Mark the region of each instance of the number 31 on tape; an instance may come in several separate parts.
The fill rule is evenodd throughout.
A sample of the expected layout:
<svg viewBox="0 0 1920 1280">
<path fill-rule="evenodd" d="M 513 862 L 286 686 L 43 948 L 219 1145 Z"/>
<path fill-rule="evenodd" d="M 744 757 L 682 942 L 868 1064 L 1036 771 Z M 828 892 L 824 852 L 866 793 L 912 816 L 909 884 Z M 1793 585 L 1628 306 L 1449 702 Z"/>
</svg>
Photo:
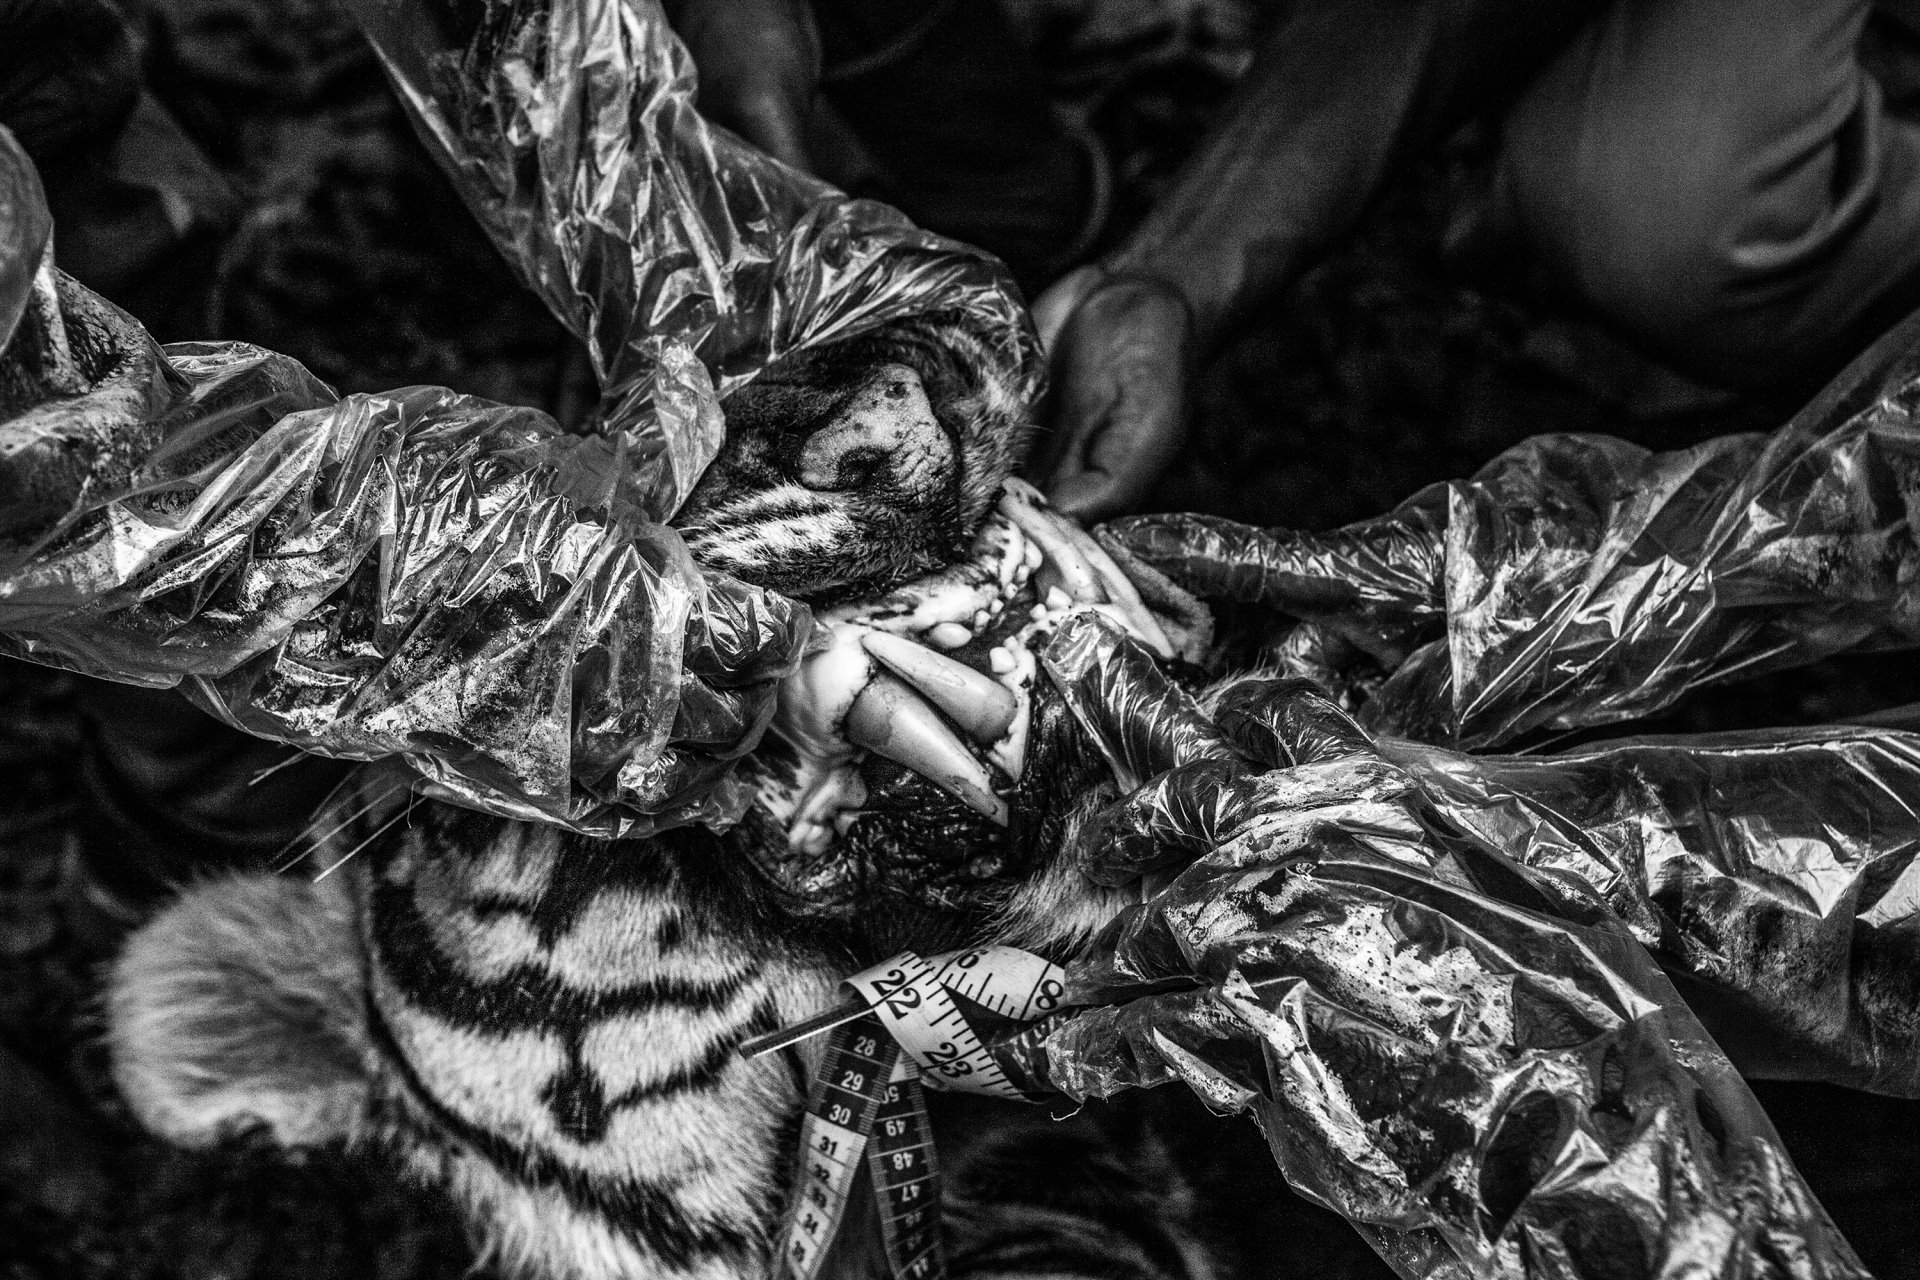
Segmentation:
<svg viewBox="0 0 1920 1280">
<path fill-rule="evenodd" d="M 938 1280 L 945 1272 L 938 1244 L 939 1206 L 937 1167 L 921 1084 L 1017 1099 L 1021 1097 L 960 1013 L 953 992 L 1006 1018 L 1022 1022 L 1057 1010 L 1065 989 L 1065 972 L 1042 958 L 1011 947 L 990 947 L 924 958 L 908 951 L 847 979 L 887 1032 L 883 1037 L 869 1020 L 838 1021 L 823 1053 L 806 1110 L 795 1193 L 781 1241 L 781 1270 L 794 1280 L 815 1280 L 845 1213 L 862 1159 L 871 1174 L 889 1267 L 896 1280 Z"/>
</svg>

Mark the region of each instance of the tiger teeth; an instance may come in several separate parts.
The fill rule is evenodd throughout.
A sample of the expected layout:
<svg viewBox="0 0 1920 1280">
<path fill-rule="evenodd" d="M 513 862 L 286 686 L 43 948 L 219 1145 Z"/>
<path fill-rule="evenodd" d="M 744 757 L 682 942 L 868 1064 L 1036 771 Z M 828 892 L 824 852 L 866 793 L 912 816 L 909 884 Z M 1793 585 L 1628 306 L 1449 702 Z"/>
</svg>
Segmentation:
<svg viewBox="0 0 1920 1280">
<path fill-rule="evenodd" d="M 973 640 L 973 631 L 958 622 L 941 622 L 928 629 L 925 634 L 931 643 L 945 649 L 959 649 Z"/>
<path fill-rule="evenodd" d="M 1023 775 L 1032 706 L 1031 689 L 1038 668 L 1031 652 L 1025 645 L 1017 642 L 1010 647 L 994 651 L 1005 655 L 1007 663 L 1007 686 L 1015 692 L 1016 713 L 1005 733 L 988 751 L 989 760 L 1010 777 L 1018 781 Z"/>
<path fill-rule="evenodd" d="M 877 632 L 864 636 L 866 650 L 960 725 L 975 741 L 988 746 L 1004 736 L 1018 712 L 1017 699 L 1002 683 L 968 666 L 900 637 Z"/>
<path fill-rule="evenodd" d="M 1074 602 L 1093 604 L 1106 603 L 1107 595 L 1092 564 L 1056 524 L 1051 514 L 1038 505 L 1038 492 L 1018 480 L 1010 480 L 1006 484 L 998 509 L 1044 554 L 1045 563 L 1037 572 L 1055 580 Z"/>
<path fill-rule="evenodd" d="M 904 766 L 942 787 L 970 808 L 1003 826 L 1008 822 L 1008 804 L 993 792 L 987 768 L 973 757 L 953 730 L 908 686 L 889 674 L 878 672 L 855 701 L 844 725 L 849 742 Z"/>
<path fill-rule="evenodd" d="M 844 624 L 827 627 L 827 644 L 804 658 L 797 669 L 780 684 L 773 729 L 807 756 L 829 762 L 844 758 L 849 753 L 840 739 L 839 728 L 861 690 L 866 686 L 874 672 L 873 660 L 860 642 L 865 629 Z"/>
</svg>

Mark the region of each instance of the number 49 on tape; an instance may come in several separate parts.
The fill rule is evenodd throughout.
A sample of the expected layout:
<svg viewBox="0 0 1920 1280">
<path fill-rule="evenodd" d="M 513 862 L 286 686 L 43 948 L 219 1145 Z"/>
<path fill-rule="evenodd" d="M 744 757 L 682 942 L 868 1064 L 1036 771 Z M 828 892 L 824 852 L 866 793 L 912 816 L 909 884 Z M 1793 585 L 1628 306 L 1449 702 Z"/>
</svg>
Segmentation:
<svg viewBox="0 0 1920 1280">
<path fill-rule="evenodd" d="M 989 947 L 924 958 L 908 951 L 847 979 L 869 1008 L 831 1013 L 742 1047 L 746 1053 L 764 1053 L 831 1028 L 803 1121 L 801 1163 L 780 1254 L 782 1270 L 794 1280 L 815 1280 L 846 1212 L 861 1160 L 867 1163 L 880 1217 L 886 1255 L 895 1280 L 939 1280 L 945 1273 L 938 1242 L 939 1214 L 938 1172 L 921 1082 L 1003 1097 L 1021 1098 L 954 1002 L 953 991 L 1008 1019 L 1024 1021 L 1058 1009 L 1065 987 L 1065 972 L 1042 958 L 1011 947 Z"/>
</svg>

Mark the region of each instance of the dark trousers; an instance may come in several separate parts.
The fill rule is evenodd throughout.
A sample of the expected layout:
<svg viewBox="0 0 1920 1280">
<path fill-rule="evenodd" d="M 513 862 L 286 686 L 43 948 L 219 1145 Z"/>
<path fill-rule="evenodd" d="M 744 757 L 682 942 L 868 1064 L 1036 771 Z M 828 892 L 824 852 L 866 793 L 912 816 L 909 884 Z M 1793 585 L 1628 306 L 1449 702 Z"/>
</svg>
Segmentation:
<svg viewBox="0 0 1920 1280">
<path fill-rule="evenodd" d="M 1452 245 L 1462 258 L 1525 260 L 1550 284 L 1575 298 L 1653 353 L 1690 372 L 1730 385 L 1759 385 L 1821 375 L 1920 299 L 1920 127 L 1889 114 L 1880 85 L 1862 66 L 1860 48 L 1869 0 L 1622 0 L 1580 33 L 1510 107 L 1500 121 L 1498 157 L 1452 227 Z"/>
</svg>

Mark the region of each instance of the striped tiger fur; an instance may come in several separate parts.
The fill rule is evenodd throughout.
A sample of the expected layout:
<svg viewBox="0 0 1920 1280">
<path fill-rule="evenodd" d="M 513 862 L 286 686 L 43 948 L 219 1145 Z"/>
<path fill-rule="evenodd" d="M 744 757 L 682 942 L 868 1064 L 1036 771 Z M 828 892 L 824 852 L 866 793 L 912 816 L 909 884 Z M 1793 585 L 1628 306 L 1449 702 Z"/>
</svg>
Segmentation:
<svg viewBox="0 0 1920 1280">
<path fill-rule="evenodd" d="M 787 1186 L 810 1062 L 802 1050 L 751 1062 L 736 1053 L 742 1039 L 823 1008 L 842 974 L 909 944 L 926 951 L 988 935 L 1062 953 L 1084 941 L 1119 905 L 1057 858 L 1075 824 L 1111 795 L 1100 760 L 1078 744 L 1063 708 L 1039 700 L 1010 830 L 997 829 L 905 770 L 877 774 L 862 817 L 835 851 L 833 892 L 809 868 L 790 866 L 783 824 L 763 809 L 724 835 L 692 830 L 612 843 L 423 803 L 383 827 L 399 798 L 351 794 L 341 802 L 361 818 L 325 839 L 313 858 L 323 867 L 383 829 L 341 873 L 313 883 L 258 874 L 197 884 L 132 938 L 111 975 L 107 1022 L 118 1082 L 138 1117 L 163 1137 L 204 1147 L 250 1127 L 291 1148 L 338 1141 L 387 1148 L 414 1176 L 446 1186 L 504 1271 L 548 1280 L 732 1280 L 763 1275 Z M 729 401 L 729 442 L 686 513 L 689 544 L 702 561 L 818 600 L 894 582 L 954 558 L 980 523 L 1020 449 L 1019 398 L 990 350 L 938 319 L 914 321 L 796 362 Z M 958 1276 L 1202 1280 L 1211 1265 L 1185 1225 L 1179 1175 L 1146 1144 L 1120 1153 L 1094 1130 L 1043 1159 L 1052 1172 L 1021 1181 L 1010 1172 L 1052 1150 L 1044 1140 L 976 1141 L 994 1125 L 964 1127 L 946 1229 Z M 793 763 L 771 746 L 749 763 L 773 792 Z"/>
<path fill-rule="evenodd" d="M 288 1148 L 338 1141 L 386 1148 L 416 1177 L 448 1187 L 493 1259 L 509 1274 L 594 1280 L 623 1276 L 719 1280 L 762 1275 L 785 1195 L 811 1060 L 803 1048 L 750 1062 L 736 1051 L 745 1038 L 820 1010 L 853 963 L 846 934 L 780 920 L 776 896 L 740 876 L 710 836 L 609 843 L 423 802 L 338 874 L 317 883 L 265 875 L 206 881 L 135 935 L 115 966 L 107 1017 L 120 1087 L 146 1124 L 179 1143 L 206 1146 L 255 1127 Z M 958 1196 L 948 1227 L 958 1275 L 1182 1278 L 1208 1275 L 1202 1256 L 1162 1201 L 1179 1183 L 1164 1172 L 1127 1208 L 1012 1202 L 990 1193 Z M 1089 1150 L 1110 1188 L 1134 1166 Z M 358 827 L 336 836 L 319 857 L 338 856 Z M 1095 1219 L 1134 1222 L 1126 1235 Z"/>
<path fill-rule="evenodd" d="M 245 1116 L 290 1146 L 341 1136 L 387 1144 L 419 1176 L 449 1185 L 507 1270 L 538 1275 L 736 1277 L 761 1270 L 804 1064 L 800 1059 L 747 1061 L 735 1051 L 743 1038 L 819 1008 L 835 979 L 818 957 L 757 929 L 713 864 L 425 804 L 341 874 L 315 885 L 261 878 L 205 884 L 136 938 L 120 961 L 109 1022 L 121 1043 L 137 1036 L 139 1048 L 119 1053 L 121 1086 L 142 1113 L 177 1140 L 210 1141 Z M 341 1065 L 323 1115 L 293 1099 L 182 1090 L 180 1080 L 154 1076 L 158 1064 L 288 1062 L 307 1051 L 317 1035 L 336 1050 L 311 1059 Z M 286 1016 L 280 1026 L 233 1008 L 233 972 L 244 966 L 251 994 L 301 992 L 305 998 L 255 1011 Z M 305 988 L 322 952 L 332 985 Z M 321 937 L 306 922 L 316 911 L 331 924 Z"/>
</svg>

